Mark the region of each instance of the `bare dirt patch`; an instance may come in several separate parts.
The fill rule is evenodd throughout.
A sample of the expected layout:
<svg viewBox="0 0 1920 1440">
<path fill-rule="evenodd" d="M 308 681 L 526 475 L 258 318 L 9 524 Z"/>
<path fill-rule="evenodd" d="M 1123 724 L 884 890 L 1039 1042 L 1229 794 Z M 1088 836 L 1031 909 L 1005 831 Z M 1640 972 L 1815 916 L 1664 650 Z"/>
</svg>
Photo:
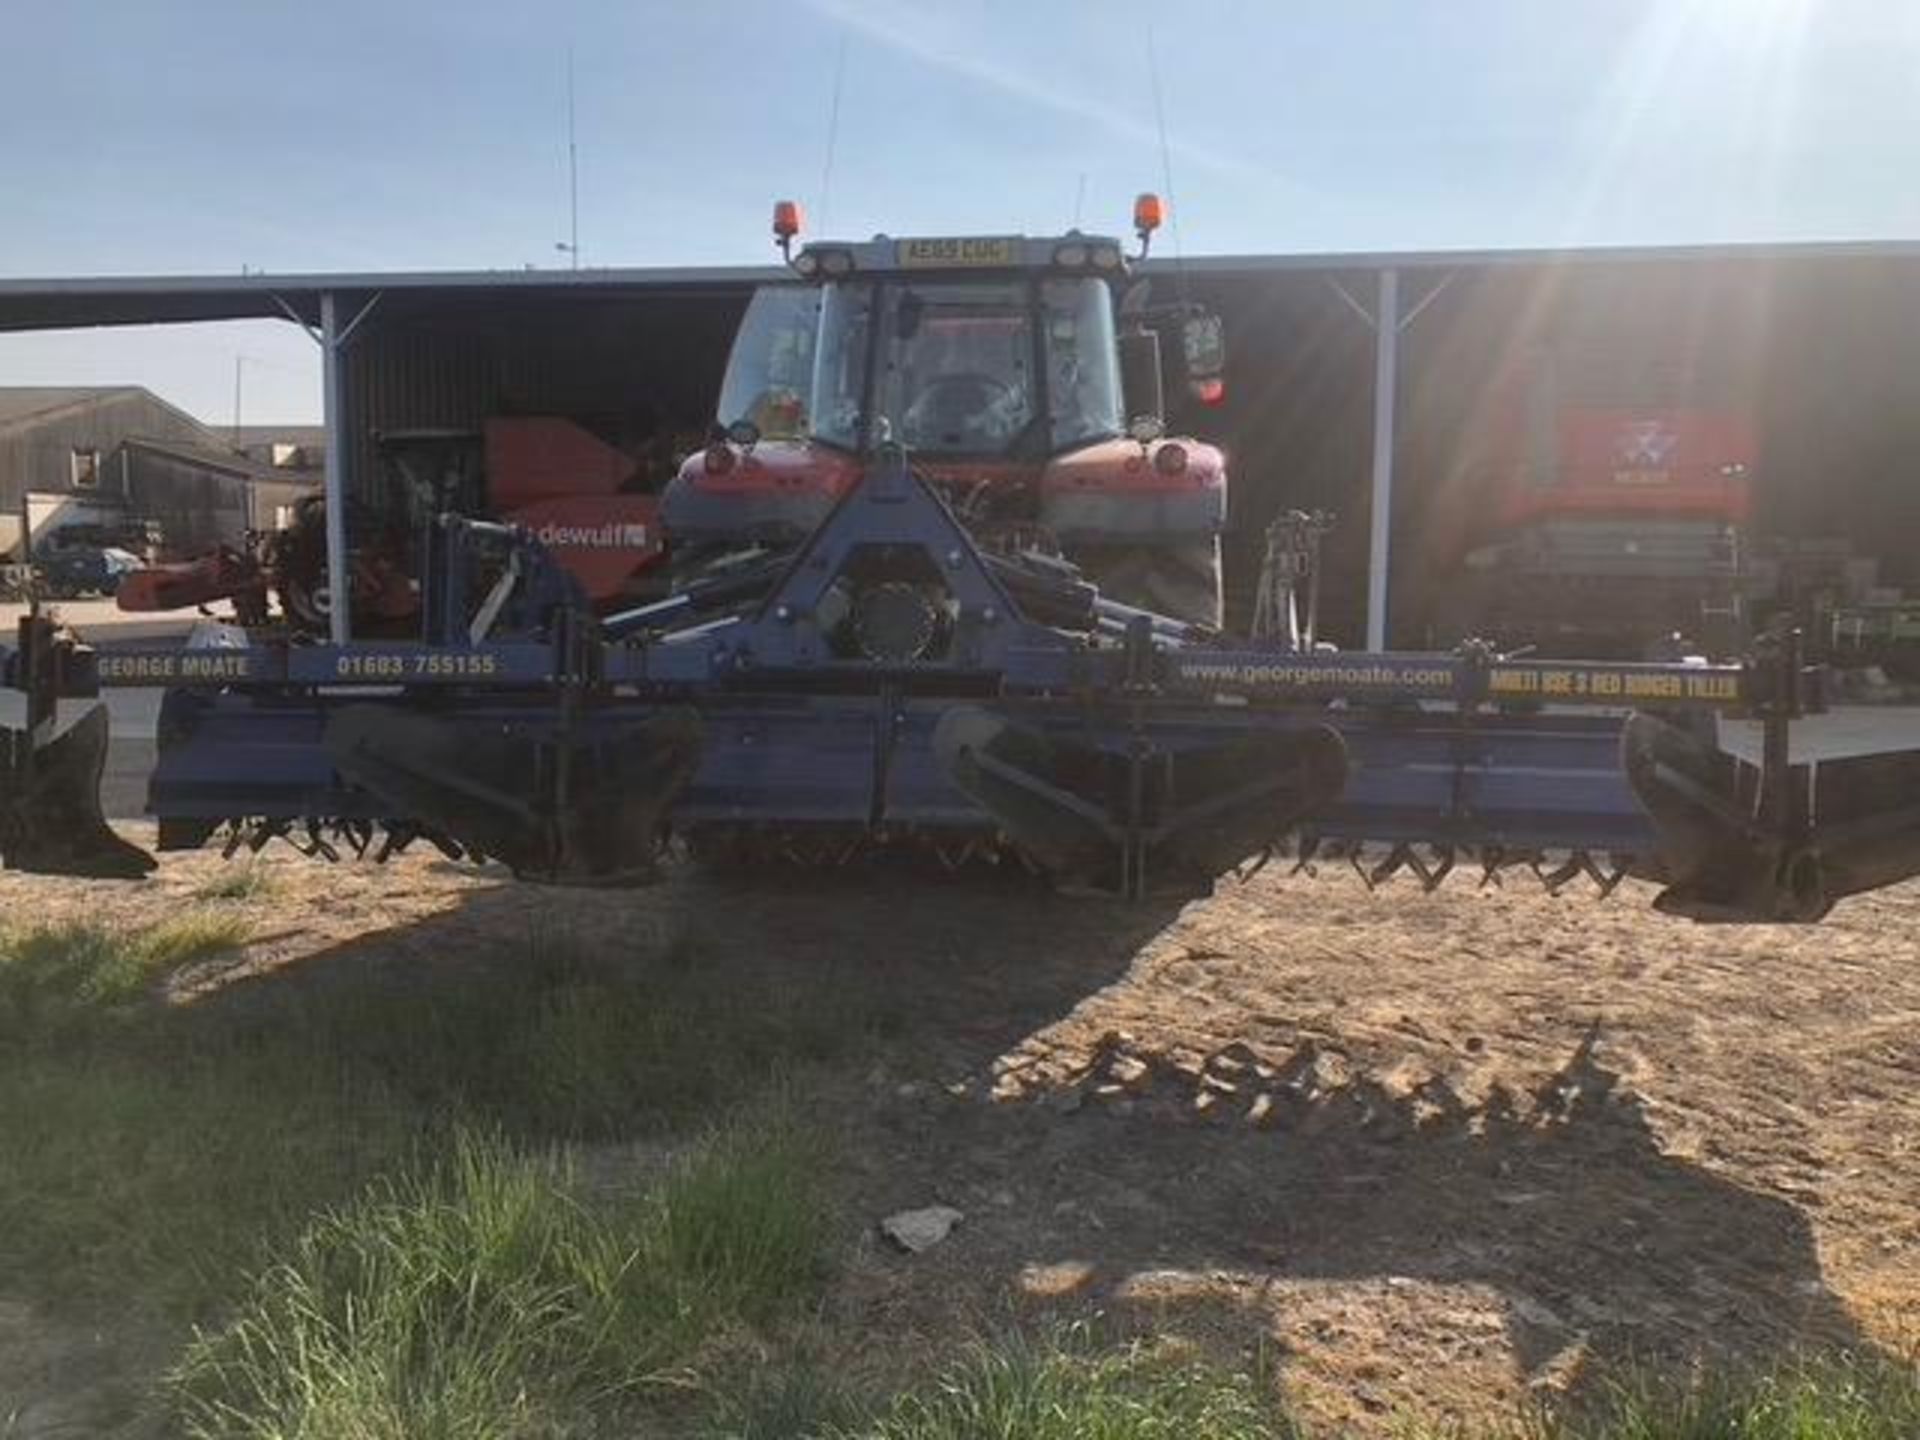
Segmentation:
<svg viewBox="0 0 1920 1440">
<path fill-rule="evenodd" d="M 751 879 L 688 872 L 645 892 L 546 892 L 414 852 L 389 867 L 315 865 L 279 851 L 262 857 L 272 881 L 246 899 L 202 899 L 218 859 L 169 856 L 155 880 L 130 887 L 0 874 L 0 915 L 147 924 L 191 905 L 245 908 L 259 939 L 190 978 L 184 999 L 247 979 L 306 984 L 367 965 L 442 976 L 543 934 L 610 948 L 679 943 L 750 1005 L 769 976 L 805 974 L 893 1038 L 821 1083 L 823 1119 L 842 1145 L 848 1264 L 821 1321 L 852 1364 L 888 1374 L 985 1322 L 1098 1309 L 1126 1327 L 1182 1332 L 1229 1356 L 1264 1348 L 1281 1383 L 1308 1412 L 1368 1427 L 1406 1410 L 1435 1419 L 1505 1414 L 1532 1389 L 1577 1387 L 1623 1358 L 1778 1358 L 1803 1345 L 1900 1346 L 1920 1328 L 1920 886 L 1848 902 L 1821 928 L 1703 926 L 1655 915 L 1634 885 L 1606 904 L 1524 888 L 1365 891 L 1354 876 L 1262 877 L 1186 907 L 1120 907 L 1054 898 L 1017 885 L 858 874 Z M 881 1215 L 937 1203 L 966 1212 L 953 1236 L 924 1255 L 904 1256 L 871 1236 Z M 0 1376 L 59 1373 L 25 1354 L 22 1326 L 0 1326 Z"/>
</svg>

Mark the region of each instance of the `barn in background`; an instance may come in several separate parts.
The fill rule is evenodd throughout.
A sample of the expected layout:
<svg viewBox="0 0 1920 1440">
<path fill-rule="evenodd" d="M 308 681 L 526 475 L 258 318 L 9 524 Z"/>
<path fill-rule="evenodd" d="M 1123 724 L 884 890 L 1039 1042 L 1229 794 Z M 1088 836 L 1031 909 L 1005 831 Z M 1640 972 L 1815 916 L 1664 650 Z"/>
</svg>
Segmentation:
<svg viewBox="0 0 1920 1440">
<path fill-rule="evenodd" d="M 129 514 L 158 529 L 160 558 L 187 558 L 220 544 L 237 545 L 249 530 L 281 529 L 291 523 L 293 507 L 301 497 L 319 493 L 318 473 L 268 463 L 231 450 L 133 437 L 122 442 L 109 472 Z"/>
<path fill-rule="evenodd" d="M 0 556 L 17 550 L 24 516 L 30 516 L 37 546 L 66 530 L 168 558 L 191 554 L 215 544 L 239 544 L 249 529 L 273 528 L 300 496 L 318 489 L 318 470 L 298 464 L 280 465 L 236 451 L 222 435 L 140 386 L 98 388 L 0 387 Z"/>
</svg>

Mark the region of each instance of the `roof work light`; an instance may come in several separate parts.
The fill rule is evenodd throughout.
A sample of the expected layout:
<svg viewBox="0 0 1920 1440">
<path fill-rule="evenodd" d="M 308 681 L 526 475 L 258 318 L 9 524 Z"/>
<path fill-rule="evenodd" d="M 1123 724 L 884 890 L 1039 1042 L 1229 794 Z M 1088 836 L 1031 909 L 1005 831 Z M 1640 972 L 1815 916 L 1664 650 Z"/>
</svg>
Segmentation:
<svg viewBox="0 0 1920 1440">
<path fill-rule="evenodd" d="M 803 213 L 799 203 L 791 200 L 781 200 L 776 202 L 773 213 L 772 230 L 784 257 L 788 254 L 792 240 L 802 231 Z"/>
<path fill-rule="evenodd" d="M 1161 197 L 1151 192 L 1143 192 L 1136 197 L 1133 214 L 1134 227 L 1141 242 L 1140 258 L 1144 258 L 1148 250 L 1152 233 L 1164 223 L 1165 207 Z"/>
</svg>

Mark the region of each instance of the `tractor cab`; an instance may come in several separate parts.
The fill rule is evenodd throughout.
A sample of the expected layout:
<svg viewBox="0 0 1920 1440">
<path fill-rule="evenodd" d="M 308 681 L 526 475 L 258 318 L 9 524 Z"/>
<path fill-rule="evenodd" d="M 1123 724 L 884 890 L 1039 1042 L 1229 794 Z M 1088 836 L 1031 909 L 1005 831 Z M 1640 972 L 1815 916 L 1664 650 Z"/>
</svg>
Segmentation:
<svg viewBox="0 0 1920 1440">
<path fill-rule="evenodd" d="M 815 284 L 762 290 L 754 299 L 722 391 L 721 415 L 729 425 L 745 418 L 767 433 L 812 439 L 856 456 L 892 441 L 924 457 L 1026 463 L 1125 434 L 1112 295 L 1105 277 L 1053 268 L 1041 242 L 1006 239 L 950 243 L 878 241 L 855 247 L 808 247 L 794 261 L 799 273 L 821 277 Z M 1075 244 L 1076 253 L 1096 249 L 1116 268 L 1121 262 L 1116 243 Z M 961 254 L 976 256 L 977 273 L 954 267 Z M 916 253 L 941 254 L 939 261 L 914 262 Z M 1030 250 L 1040 264 L 1022 264 Z M 783 360 L 797 368 L 779 375 Z"/>
<path fill-rule="evenodd" d="M 882 446 L 901 445 L 984 545 L 1036 549 L 1068 559 L 1111 596 L 1194 623 L 1219 624 L 1218 534 L 1225 515 L 1225 465 L 1217 448 L 1165 436 L 1160 330 L 1177 320 L 1180 375 L 1202 404 L 1221 397 L 1219 321 L 1193 306 L 1154 311 L 1119 241 L 1099 236 L 918 238 L 812 243 L 794 253 L 798 208 L 782 205 L 774 229 L 796 279 L 757 290 L 737 331 L 722 387 L 713 443 L 683 466 L 666 496 L 664 520 L 682 575 L 694 576 L 744 549 L 785 549 L 811 533 Z M 1143 247 L 1160 218 L 1158 200 L 1144 196 L 1136 214 Z"/>
</svg>

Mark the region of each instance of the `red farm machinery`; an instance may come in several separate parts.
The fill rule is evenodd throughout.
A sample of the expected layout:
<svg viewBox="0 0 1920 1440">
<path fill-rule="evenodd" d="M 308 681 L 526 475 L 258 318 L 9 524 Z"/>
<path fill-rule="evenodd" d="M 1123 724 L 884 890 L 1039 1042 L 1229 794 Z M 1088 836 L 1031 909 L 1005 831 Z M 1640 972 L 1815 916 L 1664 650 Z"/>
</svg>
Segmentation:
<svg viewBox="0 0 1920 1440">
<path fill-rule="evenodd" d="M 351 609 L 369 636 L 408 635 L 418 628 L 427 541 L 440 514 L 485 518 L 529 532 L 579 584 L 586 602 L 603 611 L 665 592 L 666 576 L 656 481 L 645 463 L 569 419 L 555 416 L 497 416 L 476 430 L 442 429 L 386 432 L 375 437 L 381 464 L 381 481 L 349 506 Z M 138 569 L 122 579 L 116 598 L 121 609 L 140 613 L 230 604 L 239 623 L 251 630 L 279 629 L 313 639 L 328 632 L 327 518 L 323 498 L 301 500 L 287 529 L 252 534 L 245 546 L 222 547 L 187 561 Z"/>
<path fill-rule="evenodd" d="M 1461 570 L 1434 604 L 1440 641 L 1480 636 L 1547 654 L 1641 658 L 1681 637 L 1704 654 L 1735 654 L 1746 639 L 1752 485 L 1759 458 L 1752 416 L 1658 364 L 1622 378 L 1542 350 L 1492 387 L 1493 402 L 1483 420 L 1467 512 L 1474 517 Z"/>
<path fill-rule="evenodd" d="M 1120 243 L 1106 237 L 899 239 L 793 247 L 799 216 L 781 206 L 775 230 L 794 277 L 756 297 L 741 327 L 712 442 L 681 467 L 661 505 L 675 572 L 672 593 L 628 605 L 597 594 L 536 526 L 476 512 L 453 483 L 412 487 L 432 513 L 409 573 L 413 612 L 345 645 L 282 629 L 133 655 L 95 652 L 36 615 L 22 623 L 4 678 L 27 695 L 27 725 L 0 738 L 0 855 L 24 870 L 136 876 L 153 860 L 106 827 L 95 792 L 108 738 L 103 706 L 58 729 L 60 707 L 114 685 L 166 686 L 149 800 L 162 850 L 222 844 L 231 852 L 283 839 L 326 859 L 426 842 L 454 855 L 498 860 L 529 881 L 598 884 L 645 880 L 679 849 L 845 864 L 902 853 L 1031 869 L 1074 891 L 1193 893 L 1265 855 L 1353 856 L 1370 880 L 1405 871 L 1431 887 L 1457 868 L 1613 885 L 1631 874 L 1661 881 L 1663 906 L 1695 915 L 1808 921 L 1844 897 L 1920 873 L 1920 752 L 1818 758 L 1802 719 L 1823 706 L 1826 678 L 1783 629 L 1731 664 L 1514 658 L 1478 642 L 1435 653 L 1332 651 L 1290 622 L 1238 637 L 1219 628 L 1217 559 L 1227 468 L 1216 448 L 1162 433 L 1162 341 L 1177 337 L 1171 382 L 1217 395 L 1223 347 L 1219 319 L 1182 305 L 1158 307 Z M 1262 614 L 1286 615 L 1307 569 L 1289 552 L 1265 579 Z M 1135 220 L 1144 252 L 1159 203 L 1144 196 Z"/>
</svg>

